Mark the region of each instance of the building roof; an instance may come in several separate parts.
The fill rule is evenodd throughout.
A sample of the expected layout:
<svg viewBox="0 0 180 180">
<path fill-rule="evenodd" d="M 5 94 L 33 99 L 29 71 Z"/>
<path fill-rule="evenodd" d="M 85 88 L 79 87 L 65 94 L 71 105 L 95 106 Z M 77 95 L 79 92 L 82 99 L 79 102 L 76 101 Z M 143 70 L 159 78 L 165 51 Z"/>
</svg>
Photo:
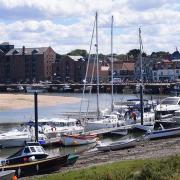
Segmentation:
<svg viewBox="0 0 180 180">
<path fill-rule="evenodd" d="M 30 55 L 34 53 L 35 54 L 42 54 L 49 48 L 47 47 L 40 47 L 36 48 L 25 48 L 25 53 L 26 55 Z M 10 49 L 12 50 L 8 51 L 6 55 L 14 55 L 12 54 L 17 55 L 22 55 L 23 48 L 13 48 L 15 49 Z"/>
<path fill-rule="evenodd" d="M 167 59 L 163 59 L 162 62 L 165 63 L 171 63 L 173 62 Z"/>
<path fill-rule="evenodd" d="M 83 57 L 81 56 L 74 56 L 68 55 L 68 57 L 75 61 L 77 61 L 81 59 L 83 59 Z"/>
<path fill-rule="evenodd" d="M 134 63 L 128 63 L 130 62 L 126 63 L 128 62 L 124 62 L 122 66 L 122 70 L 134 71 Z"/>
</svg>

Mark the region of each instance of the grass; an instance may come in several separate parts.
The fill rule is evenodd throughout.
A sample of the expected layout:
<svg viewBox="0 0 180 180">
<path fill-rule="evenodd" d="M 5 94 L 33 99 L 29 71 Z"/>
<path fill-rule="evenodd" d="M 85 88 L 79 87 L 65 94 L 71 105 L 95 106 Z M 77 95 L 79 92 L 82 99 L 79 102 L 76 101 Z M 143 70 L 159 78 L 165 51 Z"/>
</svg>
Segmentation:
<svg viewBox="0 0 180 180">
<path fill-rule="evenodd" d="M 180 156 L 170 156 L 170 157 L 153 160 L 133 160 L 117 162 L 103 165 L 95 166 L 78 170 L 73 170 L 71 171 L 58 173 L 40 177 L 34 178 L 37 180 L 91 180 L 172 180 L 180 180 Z"/>
</svg>

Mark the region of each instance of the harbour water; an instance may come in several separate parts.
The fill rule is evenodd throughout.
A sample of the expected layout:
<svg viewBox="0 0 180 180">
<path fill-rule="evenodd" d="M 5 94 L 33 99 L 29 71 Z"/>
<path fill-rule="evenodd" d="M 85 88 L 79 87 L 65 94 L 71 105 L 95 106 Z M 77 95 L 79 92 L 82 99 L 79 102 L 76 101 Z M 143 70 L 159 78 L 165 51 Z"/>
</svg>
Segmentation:
<svg viewBox="0 0 180 180">
<path fill-rule="evenodd" d="M 54 96 L 63 96 L 76 97 L 80 98 L 78 103 L 74 103 L 62 104 L 54 106 L 46 107 L 39 107 L 39 118 L 48 118 L 66 116 L 70 116 L 70 115 L 79 113 L 80 106 L 80 102 L 82 95 L 83 94 L 79 94 L 67 93 L 68 94 L 62 93 L 64 94 L 54 94 Z M 34 119 L 34 107 L 31 108 L 18 110 L 9 110 L 1 111 L 0 114 L 0 120 L 4 120 L 8 122 L 17 122 L 18 119 L 19 124 L 26 121 L 26 122 L 30 120 Z M 62 154 L 73 153 L 79 153 L 92 148 L 94 146 L 92 143 L 91 145 L 72 147 L 64 148 L 66 147 L 47 148 L 46 150 L 50 155 L 51 156 Z M 111 96 L 110 94 L 100 94 L 99 100 L 100 104 L 100 109 L 109 108 L 110 108 Z M 115 94 L 114 96 L 114 100 L 117 101 L 124 101 L 131 98 L 139 98 L 137 94 Z M 18 148 L 12 148 L 10 149 L 2 149 L 0 153 L 0 160 L 3 159 L 17 151 Z M 91 111 L 95 111 L 96 109 L 96 94 L 92 94 L 90 100 L 90 105 L 89 110 Z M 18 127 L 20 125 L 14 124 L 10 125 L 1 125 L 0 128 L 0 132 L 5 132 L 11 129 Z M 82 107 L 82 111 L 85 112 L 87 108 L 87 104 L 88 94 L 85 94 L 85 101 L 83 101 Z M 158 96 L 155 96 L 147 95 L 143 98 L 152 99 L 150 98 L 157 99 L 162 98 Z M 100 140 L 107 142 L 108 141 L 113 141 L 115 137 L 107 137 L 109 138 L 104 138 Z M 131 134 L 132 137 L 137 134 Z"/>
</svg>

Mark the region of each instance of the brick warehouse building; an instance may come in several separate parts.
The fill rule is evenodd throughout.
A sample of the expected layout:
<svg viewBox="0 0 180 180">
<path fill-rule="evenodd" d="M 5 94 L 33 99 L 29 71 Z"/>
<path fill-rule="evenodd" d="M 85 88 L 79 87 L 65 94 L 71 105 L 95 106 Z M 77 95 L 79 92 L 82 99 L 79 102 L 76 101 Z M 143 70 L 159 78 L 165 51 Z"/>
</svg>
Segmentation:
<svg viewBox="0 0 180 180">
<path fill-rule="evenodd" d="M 54 77 L 59 79 L 62 82 L 82 82 L 83 78 L 84 80 L 86 69 L 86 62 L 82 56 L 78 56 L 62 55 L 57 54 L 56 56 L 56 60 L 53 64 L 53 73 Z"/>
<path fill-rule="evenodd" d="M 47 47 L 29 48 L 25 48 L 24 46 L 21 48 L 13 48 L 8 51 L 4 56 L 0 55 L 0 66 L 1 64 L 0 73 L 0 82 L 7 81 L 15 82 L 20 81 L 27 81 L 29 82 L 43 80 L 47 80 L 51 79 L 52 75 L 52 63 L 55 62 L 56 57 L 56 53 L 54 51 L 51 47 Z M 0 47 L 1 49 L 1 54 L 3 53 L 2 48 L 3 44 L 2 43 Z"/>
</svg>

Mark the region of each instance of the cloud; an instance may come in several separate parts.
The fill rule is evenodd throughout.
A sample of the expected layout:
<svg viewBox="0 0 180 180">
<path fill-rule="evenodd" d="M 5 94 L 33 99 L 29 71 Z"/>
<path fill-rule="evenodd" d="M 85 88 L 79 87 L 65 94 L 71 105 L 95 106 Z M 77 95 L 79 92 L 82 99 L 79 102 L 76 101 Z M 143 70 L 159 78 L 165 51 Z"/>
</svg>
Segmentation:
<svg viewBox="0 0 180 180">
<path fill-rule="evenodd" d="M 9 41 L 20 47 L 24 45 L 29 47 L 34 46 L 47 46 L 51 45 L 58 53 L 66 53 L 76 48 L 89 49 L 90 41 L 93 25 L 95 12 L 98 11 L 99 39 L 99 52 L 110 54 L 110 33 L 111 15 L 114 15 L 114 52 L 119 54 L 128 52 L 130 49 L 139 47 L 138 42 L 138 28 L 141 27 L 142 31 L 144 47 L 146 52 L 151 53 L 151 51 L 168 50 L 173 51 L 175 46 L 179 45 L 178 39 L 180 39 L 180 3 L 176 0 L 169 1 L 167 0 L 145 0 L 147 1 L 139 0 L 98 0 L 45 0 L 41 1 L 33 0 L 0 0 L 0 33 L 1 41 Z"/>
</svg>

